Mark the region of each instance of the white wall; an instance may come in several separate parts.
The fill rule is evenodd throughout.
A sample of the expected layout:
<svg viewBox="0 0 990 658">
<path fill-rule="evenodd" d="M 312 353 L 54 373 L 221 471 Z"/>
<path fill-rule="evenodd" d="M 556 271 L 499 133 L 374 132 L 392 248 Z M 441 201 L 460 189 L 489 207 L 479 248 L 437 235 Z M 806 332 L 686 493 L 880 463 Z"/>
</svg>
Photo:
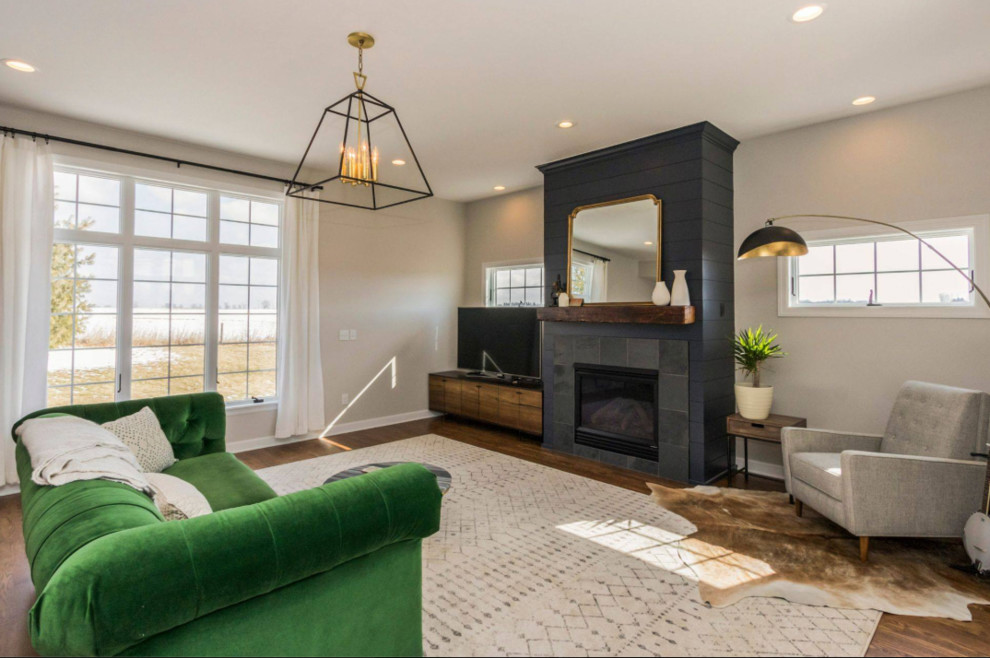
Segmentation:
<svg viewBox="0 0 990 658">
<path fill-rule="evenodd" d="M 464 261 L 464 291 L 462 306 L 485 306 L 485 264 L 508 264 L 520 261 L 542 261 L 544 229 L 543 222 L 543 187 L 537 187 L 470 203 L 466 207 L 466 223 Z"/>
<path fill-rule="evenodd" d="M 436 199 L 428 199 L 374 212 L 324 204 L 321 208 L 320 245 L 321 331 L 328 422 L 345 409 L 340 396 L 346 392 L 352 400 L 394 357 L 396 380 L 393 388 L 391 368 L 374 381 L 360 399 L 354 401 L 339 420 L 340 424 L 425 411 L 428 405 L 428 372 L 454 368 L 456 364 L 456 310 L 461 298 L 464 277 L 465 213 L 463 204 Z M 340 329 L 357 329 L 357 341 L 339 341 Z"/>
<path fill-rule="evenodd" d="M 416 415 L 427 409 L 427 372 L 452 367 L 456 361 L 456 308 L 463 294 L 464 242 L 464 204 L 428 199 L 377 213 L 322 204 L 321 209 L 320 267 L 321 273 L 321 342 L 323 351 L 328 422 L 344 408 L 339 402 L 344 391 L 354 397 L 394 354 L 397 358 L 396 388 L 391 388 L 391 376 L 381 378 L 340 418 L 340 424 L 400 414 Z M 0 124 L 13 127 L 281 177 L 291 176 L 295 163 L 279 163 L 57 116 L 0 105 Z M 86 159 L 107 167 L 134 167 L 169 178 L 180 176 L 234 190 L 243 185 L 280 194 L 281 184 L 188 167 L 177 170 L 173 164 L 52 142 L 55 154 Z M 232 450 L 253 447 L 274 434 L 275 411 L 268 405 L 228 414 L 227 438 Z M 358 341 L 338 342 L 339 328 L 358 329 Z"/>
<path fill-rule="evenodd" d="M 735 244 L 771 216 L 798 213 L 845 214 L 894 222 L 990 213 L 990 86 L 970 91 L 754 139 L 742 143 L 735 154 Z M 777 330 L 788 357 L 777 362 L 765 379 L 775 385 L 775 412 L 808 417 L 810 426 L 881 433 L 898 388 L 904 380 L 915 379 L 990 391 L 990 321 L 974 319 L 777 318 L 776 264 L 771 258 L 737 262 L 735 290 L 737 327 L 765 325 Z M 779 464 L 779 448 L 751 443 L 751 458 Z M 789 224 L 798 230 L 825 225 L 806 220 Z"/>
</svg>

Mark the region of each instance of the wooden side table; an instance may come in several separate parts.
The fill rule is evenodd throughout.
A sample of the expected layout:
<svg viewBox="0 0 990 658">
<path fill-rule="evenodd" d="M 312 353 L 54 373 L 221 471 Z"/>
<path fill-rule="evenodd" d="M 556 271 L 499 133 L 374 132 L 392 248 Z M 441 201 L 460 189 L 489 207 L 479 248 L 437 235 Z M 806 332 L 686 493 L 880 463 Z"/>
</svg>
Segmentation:
<svg viewBox="0 0 990 658">
<path fill-rule="evenodd" d="M 734 458 L 729 465 L 728 485 L 731 486 L 732 478 L 736 473 L 743 473 L 747 482 L 749 474 L 748 455 L 748 441 L 751 439 L 771 443 L 781 444 L 781 430 L 785 427 L 807 427 L 807 419 L 782 415 L 772 414 L 767 418 L 762 420 L 749 420 L 737 413 L 727 417 L 727 439 L 729 443 L 729 453 L 730 457 L 734 455 L 733 444 L 736 437 L 742 438 L 744 442 L 744 468 L 733 470 Z"/>
</svg>

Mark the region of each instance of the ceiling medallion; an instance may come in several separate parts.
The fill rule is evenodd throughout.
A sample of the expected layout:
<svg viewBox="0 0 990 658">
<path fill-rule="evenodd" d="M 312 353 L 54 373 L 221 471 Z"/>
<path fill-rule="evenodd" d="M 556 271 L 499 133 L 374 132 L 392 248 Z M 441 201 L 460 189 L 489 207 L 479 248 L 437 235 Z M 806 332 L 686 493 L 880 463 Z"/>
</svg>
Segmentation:
<svg viewBox="0 0 990 658">
<path fill-rule="evenodd" d="M 288 196 L 365 209 L 378 210 L 433 196 L 431 188 L 394 108 L 366 91 L 367 76 L 363 72 L 363 53 L 374 46 L 375 39 L 367 33 L 355 32 L 348 35 L 348 43 L 358 49 L 358 70 L 354 72 L 355 91 L 325 108 L 287 190 Z M 309 171 L 335 171 L 334 175 L 314 183 L 298 183 L 303 167 Z M 412 162 L 416 167 L 378 167 L 381 161 L 396 163 Z M 323 190 L 319 198 L 311 198 L 305 194 L 317 188 Z"/>
</svg>

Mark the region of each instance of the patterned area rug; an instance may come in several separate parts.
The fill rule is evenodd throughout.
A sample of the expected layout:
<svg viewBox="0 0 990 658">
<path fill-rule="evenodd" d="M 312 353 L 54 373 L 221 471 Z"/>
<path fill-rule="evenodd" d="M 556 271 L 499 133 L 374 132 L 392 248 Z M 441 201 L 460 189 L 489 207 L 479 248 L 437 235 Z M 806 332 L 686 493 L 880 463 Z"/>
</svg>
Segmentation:
<svg viewBox="0 0 990 658">
<path fill-rule="evenodd" d="M 880 617 L 879 612 L 808 606 L 772 598 L 747 598 L 727 608 L 711 608 L 702 602 L 694 574 L 681 556 L 680 541 L 697 530 L 690 522 L 657 506 L 648 496 L 434 435 L 428 435 L 359 450 L 263 469 L 258 472 L 280 495 L 316 486 L 338 471 L 370 462 L 406 460 L 431 463 L 446 469 L 453 475 L 453 487 L 444 499 L 441 530 L 424 542 L 424 651 L 431 656 L 551 655 L 696 656 L 860 656 L 865 653 Z"/>
<path fill-rule="evenodd" d="M 693 563 L 702 598 L 716 607 L 730 606 L 745 597 L 775 596 L 799 603 L 837 607 L 880 610 L 894 614 L 972 620 L 969 604 L 990 604 L 990 584 L 959 573 L 949 565 L 968 563 L 960 542 L 876 538 L 871 541 L 870 562 L 863 564 L 858 555 L 858 540 L 828 520 L 812 513 L 798 518 L 784 493 L 709 487 L 675 489 L 649 483 L 654 499 L 666 510 L 690 520 L 699 530 L 681 543 L 681 556 Z"/>
</svg>

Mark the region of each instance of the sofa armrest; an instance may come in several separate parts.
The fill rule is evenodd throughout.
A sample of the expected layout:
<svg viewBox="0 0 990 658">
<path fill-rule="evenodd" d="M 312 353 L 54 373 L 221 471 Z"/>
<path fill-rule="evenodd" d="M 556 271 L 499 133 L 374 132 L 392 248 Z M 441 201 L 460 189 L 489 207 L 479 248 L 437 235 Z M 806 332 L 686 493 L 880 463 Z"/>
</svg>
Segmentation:
<svg viewBox="0 0 990 658">
<path fill-rule="evenodd" d="M 987 467 L 984 462 L 870 452 L 846 451 L 841 455 L 842 492 L 847 530 L 860 536 L 959 537 L 969 516 L 979 510 Z"/>
<path fill-rule="evenodd" d="M 216 611 L 332 569 L 343 563 L 402 541 L 418 541 L 438 531 L 441 495 L 434 475 L 419 464 L 405 464 L 255 504 L 190 519 L 125 530 L 97 539 L 75 552 L 61 565 L 41 593 L 29 616 L 33 646 L 43 654 L 80 655 L 114 655 L 155 635 Z"/>
<path fill-rule="evenodd" d="M 790 455 L 803 452 L 815 452 L 838 453 L 848 450 L 879 451 L 882 435 L 840 432 L 819 429 L 786 427 L 781 430 L 782 457 L 785 483 L 786 490 L 791 494 Z"/>
</svg>

